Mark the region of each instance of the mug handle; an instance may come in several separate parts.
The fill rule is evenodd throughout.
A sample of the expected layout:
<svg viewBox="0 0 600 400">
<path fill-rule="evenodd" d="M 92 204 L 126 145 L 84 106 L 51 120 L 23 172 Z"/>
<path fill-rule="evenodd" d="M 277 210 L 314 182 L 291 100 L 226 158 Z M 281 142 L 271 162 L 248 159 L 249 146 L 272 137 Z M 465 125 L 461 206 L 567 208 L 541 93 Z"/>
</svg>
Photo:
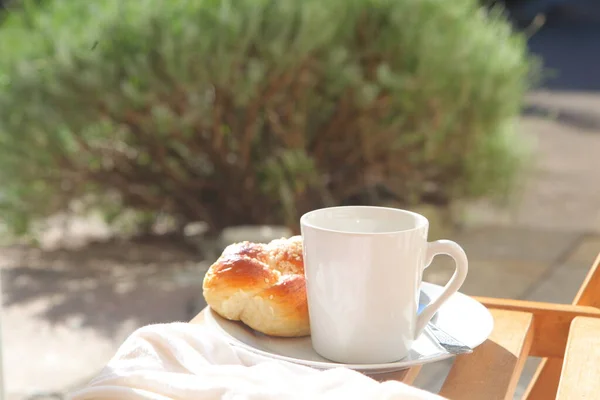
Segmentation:
<svg viewBox="0 0 600 400">
<path fill-rule="evenodd" d="M 468 269 L 468 260 L 466 254 L 460 245 L 450 240 L 439 240 L 428 243 L 425 267 L 429 266 L 435 256 L 443 254 L 448 255 L 454 259 L 455 263 L 455 271 L 453 275 L 445 286 L 441 294 L 426 307 L 423 310 L 418 316 L 416 325 L 415 338 L 419 336 L 435 314 L 439 309 L 462 285 L 467 275 Z"/>
</svg>

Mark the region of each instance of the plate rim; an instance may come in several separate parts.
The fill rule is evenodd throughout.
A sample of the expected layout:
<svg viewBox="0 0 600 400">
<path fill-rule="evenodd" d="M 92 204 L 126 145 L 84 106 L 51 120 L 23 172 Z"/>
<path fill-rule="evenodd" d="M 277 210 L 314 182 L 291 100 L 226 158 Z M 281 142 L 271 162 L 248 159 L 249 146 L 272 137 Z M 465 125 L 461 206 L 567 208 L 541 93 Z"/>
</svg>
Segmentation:
<svg viewBox="0 0 600 400">
<path fill-rule="evenodd" d="M 209 306 L 204 309 L 204 313 L 205 320 L 212 328 L 216 328 L 228 341 L 232 345 L 267 358 L 290 362 L 297 365 L 301 365 L 315 368 L 323 370 L 337 368 L 347 368 L 359 371 L 381 371 L 381 373 L 393 371 L 413 367 L 411 366 L 423 365 L 444 360 L 455 356 L 454 354 L 448 353 L 440 353 L 428 358 L 424 358 L 417 360 L 400 360 L 389 363 L 367 364 L 349 364 L 332 362 L 314 361 L 302 359 L 281 355 L 256 348 L 238 339 L 225 330 L 218 321 L 220 319 L 224 321 L 234 323 L 238 321 L 229 321 L 219 315 Z M 494 320 L 490 311 L 482 304 L 472 297 L 456 291 L 451 297 L 457 296 L 465 298 L 469 301 L 478 305 L 483 310 L 486 315 L 487 321 L 483 321 L 478 325 L 487 325 L 488 327 L 486 334 L 480 336 L 484 338 L 476 343 L 471 343 L 474 349 L 488 339 L 494 327 Z M 427 282 L 422 282 L 421 288 L 428 288 L 438 290 L 442 290 L 443 286 Z"/>
</svg>

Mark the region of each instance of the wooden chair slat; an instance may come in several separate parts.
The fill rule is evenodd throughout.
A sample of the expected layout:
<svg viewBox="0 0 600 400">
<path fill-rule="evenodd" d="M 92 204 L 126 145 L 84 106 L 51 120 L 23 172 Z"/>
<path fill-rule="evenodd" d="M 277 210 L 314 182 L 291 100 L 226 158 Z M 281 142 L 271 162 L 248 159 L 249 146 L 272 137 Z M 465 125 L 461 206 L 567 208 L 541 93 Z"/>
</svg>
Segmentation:
<svg viewBox="0 0 600 400">
<path fill-rule="evenodd" d="M 558 358 L 544 358 L 538 367 L 524 395 L 524 399 L 529 400 L 544 400 L 554 398 L 557 391 L 559 379 L 561 375 L 563 360 Z M 588 306 L 600 308 L 600 253 L 598 255 L 580 288 L 573 302 L 574 305 Z"/>
<path fill-rule="evenodd" d="M 406 374 L 402 381 L 403 382 L 410 385 L 414 382 L 421 370 L 422 366 L 420 365 L 409 369 Z"/>
<path fill-rule="evenodd" d="M 495 324 L 494 329 L 488 340 L 474 350 L 472 354 L 458 356 L 440 392 L 441 396 L 453 400 L 461 400 L 467 398 L 471 400 L 489 400 L 512 399 L 516 386 L 534 336 L 533 327 L 533 315 L 528 313 L 503 310 L 491 310 L 494 317 Z"/>
<path fill-rule="evenodd" d="M 562 359 L 556 358 L 543 358 L 525 392 L 524 391 L 523 399 L 528 400 L 540 400 L 555 399 L 562 370 Z"/>
<path fill-rule="evenodd" d="M 600 308 L 600 253 L 594 262 L 574 300 L 573 304 L 582 305 Z"/>
<path fill-rule="evenodd" d="M 597 399 L 600 393 L 600 376 L 598 369 L 600 361 L 600 319 L 579 317 L 574 320 L 572 324 L 566 351 L 556 398 L 557 400 L 590 399 L 588 400 Z"/>
<path fill-rule="evenodd" d="M 534 315 L 535 338 L 530 351 L 530 356 L 541 357 L 554 357 L 559 359 L 563 357 L 571 323 L 574 318 L 580 316 L 600 318 L 600 310 L 592 307 L 524 301 L 505 299 L 484 298 L 480 297 L 476 299 L 490 309 L 500 309 L 530 313 Z"/>
</svg>

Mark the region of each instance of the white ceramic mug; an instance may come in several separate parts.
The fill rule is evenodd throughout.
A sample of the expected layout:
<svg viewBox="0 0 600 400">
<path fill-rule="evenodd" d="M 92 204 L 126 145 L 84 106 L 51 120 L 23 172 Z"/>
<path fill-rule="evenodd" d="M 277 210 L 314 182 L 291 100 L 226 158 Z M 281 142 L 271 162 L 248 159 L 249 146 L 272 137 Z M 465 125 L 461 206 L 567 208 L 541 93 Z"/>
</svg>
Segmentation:
<svg viewBox="0 0 600 400">
<path fill-rule="evenodd" d="M 429 221 L 423 216 L 409 211 L 391 208 L 363 206 L 347 206 L 321 209 L 309 212 L 301 217 L 308 304 L 310 318 L 312 343 L 315 351 L 325 358 L 341 363 L 364 364 L 385 363 L 399 360 L 407 356 L 412 344 L 443 303 L 461 287 L 467 275 L 468 265 L 466 254 L 457 243 L 446 240 L 427 242 Z M 417 315 L 418 302 L 423 271 L 437 254 L 447 254 L 455 260 L 456 270 L 442 294 Z"/>
</svg>

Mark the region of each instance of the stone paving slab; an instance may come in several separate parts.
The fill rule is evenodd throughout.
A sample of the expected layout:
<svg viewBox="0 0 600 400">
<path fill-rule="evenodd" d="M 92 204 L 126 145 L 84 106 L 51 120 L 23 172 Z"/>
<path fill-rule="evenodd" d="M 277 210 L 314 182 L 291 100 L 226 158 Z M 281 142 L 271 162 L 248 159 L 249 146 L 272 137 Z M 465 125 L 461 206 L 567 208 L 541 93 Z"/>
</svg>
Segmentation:
<svg viewBox="0 0 600 400">
<path fill-rule="evenodd" d="M 475 260 L 486 259 L 519 260 L 528 262 L 551 263 L 570 252 L 578 240 L 580 234 L 573 232 L 554 231 L 519 227 L 497 226 L 486 226 L 472 229 L 458 235 L 455 239 L 465 250 L 469 258 Z"/>
<path fill-rule="evenodd" d="M 568 256 L 578 245 L 581 235 L 574 232 L 564 232 L 540 230 L 525 227 L 489 226 L 482 226 L 453 234 L 452 238 L 464 248 L 469 260 L 469 273 L 461 292 L 471 295 L 511 298 L 521 298 L 553 265 L 555 261 Z M 453 261 L 447 256 L 435 257 L 431 266 L 425 271 L 424 280 L 438 284 L 445 284 L 454 271 Z M 584 253 L 580 258 L 588 257 Z M 585 248 L 580 251 L 589 251 Z"/>
<path fill-rule="evenodd" d="M 589 268 L 597 258 L 600 253 L 600 235 L 585 235 L 578 243 L 576 247 L 565 261 L 568 264 Z"/>
<path fill-rule="evenodd" d="M 543 277 L 532 289 L 532 291 L 525 296 L 526 300 L 557 303 L 567 304 L 571 304 L 574 298 L 582 284 L 589 270 L 589 266 L 587 267 L 565 264 L 551 271 L 548 275 Z"/>
<path fill-rule="evenodd" d="M 524 182 L 523 192 L 516 200 L 513 209 L 503 209 L 493 206 L 488 201 L 469 205 L 467 215 L 470 225 L 493 225 L 513 227 L 526 227 L 536 229 L 555 231 L 565 231 L 585 233 L 600 233 L 600 188 L 597 183 L 600 169 L 600 132 L 596 129 L 584 129 L 564 124 L 548 119 L 533 117 L 522 118 L 521 129 L 526 141 L 533 140 L 536 148 L 531 174 Z"/>
<path fill-rule="evenodd" d="M 471 260 L 467 278 L 460 291 L 465 294 L 475 296 L 482 296 L 506 298 L 520 298 L 540 279 L 549 268 L 549 264 L 514 260 Z M 433 265 L 424 272 L 424 281 L 442 285 L 446 283 L 453 273 L 453 269 L 451 261 L 445 261 L 443 266 Z"/>
</svg>

